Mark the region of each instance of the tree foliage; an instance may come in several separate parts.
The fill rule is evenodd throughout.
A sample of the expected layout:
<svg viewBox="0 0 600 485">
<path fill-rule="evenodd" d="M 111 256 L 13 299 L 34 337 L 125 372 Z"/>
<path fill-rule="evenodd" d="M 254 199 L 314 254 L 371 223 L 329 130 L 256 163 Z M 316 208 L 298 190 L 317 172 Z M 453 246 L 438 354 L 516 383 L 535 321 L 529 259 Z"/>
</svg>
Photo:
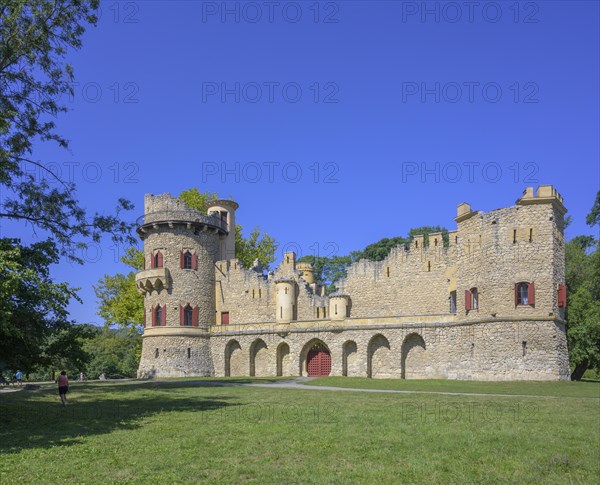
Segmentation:
<svg viewBox="0 0 600 485">
<path fill-rule="evenodd" d="M 73 68 L 64 61 L 69 49 L 79 49 L 86 26 L 96 24 L 94 12 L 98 5 L 98 0 L 30 0 L 0 2 L 0 111 L 0 186 L 5 197 L 0 203 L 0 219 L 25 221 L 36 230 L 40 230 L 55 244 L 60 254 L 72 260 L 83 263 L 74 250 L 84 248 L 89 240 L 98 242 L 103 234 L 110 234 L 115 243 L 134 242 L 130 234 L 131 224 L 120 220 L 120 213 L 133 207 L 129 201 L 119 198 L 114 216 L 97 213 L 90 217 L 76 199 L 74 183 L 62 181 L 39 161 L 33 159 L 34 141 L 53 142 L 66 149 L 69 142 L 56 131 L 56 117 L 67 109 L 59 100 L 73 94 Z M 24 168 L 35 165 L 44 176 L 38 179 Z M 57 187 L 51 187 L 49 181 L 55 183 Z"/>
<path fill-rule="evenodd" d="M 136 273 L 143 268 L 144 252 L 134 247 L 130 247 L 126 251 L 125 255 L 120 258 L 122 262 L 134 270 L 126 274 L 105 275 L 94 287 L 95 294 L 99 301 L 99 309 L 98 313 L 108 325 L 117 325 L 123 327 L 135 327 L 143 325 L 144 311 L 144 303 L 143 296 L 136 290 L 135 279 Z"/>
<path fill-rule="evenodd" d="M 412 237 L 416 235 L 424 235 L 424 240 L 427 245 L 428 237 L 430 233 L 442 232 L 442 237 L 444 242 L 444 246 L 448 246 L 448 233 L 447 229 L 439 226 L 424 226 L 411 229 L 407 237 L 402 237 L 384 238 L 367 246 L 362 250 L 352 251 L 349 255 L 343 256 L 321 257 L 309 255 L 299 258 L 297 262 L 308 262 L 313 264 L 315 280 L 318 284 L 325 285 L 327 293 L 331 293 L 337 290 L 336 282 L 345 277 L 348 266 L 362 259 L 374 261 L 383 261 L 395 247 L 409 245 Z"/>
<path fill-rule="evenodd" d="M 565 277 L 568 290 L 566 318 L 568 323 L 567 328 L 570 361 L 573 368 L 571 379 L 580 380 L 588 368 L 600 371 L 600 248 L 599 241 L 591 236 L 576 236 L 565 245 Z M 598 216 L 600 211 L 598 195 L 592 209 L 585 221 L 592 227 L 599 225 Z"/>
<path fill-rule="evenodd" d="M 0 239 L 0 274 L 2 297 L 0 301 L 0 354 L 2 360 L 0 367 L 19 368 L 28 372 L 38 365 L 50 365 L 54 356 L 63 357 L 69 353 L 69 346 L 77 352 L 71 341 L 68 346 L 65 339 L 75 337 L 72 323 L 68 319 L 67 306 L 72 298 L 79 300 L 75 289 L 66 283 L 55 283 L 51 277 L 49 267 L 59 261 L 59 253 L 55 245 L 49 241 L 23 246 L 20 241 L 8 239 Z M 62 345 L 57 345 L 56 341 L 61 341 Z"/>
<path fill-rule="evenodd" d="M 95 335 L 84 343 L 84 349 L 89 356 L 89 361 L 83 369 L 87 378 L 96 379 L 103 373 L 107 379 L 118 378 L 135 377 L 139 363 L 141 351 L 141 336 L 138 331 L 130 329 L 119 329 L 97 328 Z"/>
<path fill-rule="evenodd" d="M 246 239 L 243 234 L 243 226 L 236 224 L 236 231 L 235 250 L 236 256 L 245 268 L 251 268 L 257 259 L 261 267 L 268 269 L 270 264 L 275 261 L 275 253 L 277 249 L 277 244 L 274 238 L 266 233 L 261 234 L 260 228 L 256 227 L 252 230 Z M 206 214 L 209 201 L 219 199 L 219 193 L 201 192 L 196 186 L 181 192 L 178 197 L 187 204 L 191 208 Z"/>
</svg>

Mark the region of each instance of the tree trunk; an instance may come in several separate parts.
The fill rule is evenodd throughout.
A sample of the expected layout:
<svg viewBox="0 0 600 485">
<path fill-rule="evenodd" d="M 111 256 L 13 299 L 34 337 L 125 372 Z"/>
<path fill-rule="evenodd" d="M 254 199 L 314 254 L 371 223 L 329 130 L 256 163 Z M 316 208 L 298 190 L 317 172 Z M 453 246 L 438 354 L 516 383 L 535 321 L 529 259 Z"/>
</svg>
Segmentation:
<svg viewBox="0 0 600 485">
<path fill-rule="evenodd" d="M 584 374 L 587 369 L 588 369 L 589 363 L 587 360 L 583 361 L 583 362 L 576 364 L 575 368 L 572 373 L 571 376 L 571 380 L 574 381 L 580 381 Z"/>
</svg>

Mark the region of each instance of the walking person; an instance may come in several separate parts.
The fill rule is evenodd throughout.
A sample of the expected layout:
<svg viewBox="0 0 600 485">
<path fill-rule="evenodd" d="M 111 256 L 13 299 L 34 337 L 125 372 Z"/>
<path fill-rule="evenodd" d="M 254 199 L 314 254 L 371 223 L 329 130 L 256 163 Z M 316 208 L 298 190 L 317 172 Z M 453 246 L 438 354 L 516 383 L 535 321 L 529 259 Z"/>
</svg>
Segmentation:
<svg viewBox="0 0 600 485">
<path fill-rule="evenodd" d="M 18 369 L 15 375 L 16 380 L 19 386 L 22 385 L 23 373 L 19 370 Z"/>
<path fill-rule="evenodd" d="M 58 389 L 61 400 L 63 406 L 66 406 L 67 402 L 66 395 L 68 391 L 69 382 L 66 373 L 67 372 L 63 370 L 59 376 L 58 379 Z"/>
</svg>

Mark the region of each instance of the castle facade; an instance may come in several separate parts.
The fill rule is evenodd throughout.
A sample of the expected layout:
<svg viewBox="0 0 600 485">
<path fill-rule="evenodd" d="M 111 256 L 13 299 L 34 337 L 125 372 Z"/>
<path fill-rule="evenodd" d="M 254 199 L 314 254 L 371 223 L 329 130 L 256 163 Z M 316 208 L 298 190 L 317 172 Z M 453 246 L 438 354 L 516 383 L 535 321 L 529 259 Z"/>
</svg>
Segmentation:
<svg viewBox="0 0 600 485">
<path fill-rule="evenodd" d="M 145 296 L 145 325 L 138 377 L 223 376 L 358 376 L 378 378 L 436 378 L 489 380 L 554 380 L 570 378 L 564 316 L 566 301 L 564 250 L 564 207 L 562 198 L 553 186 L 543 185 L 536 190 L 528 187 L 513 206 L 486 212 L 474 211 L 467 202 L 458 205 L 455 230 L 449 232 L 449 241 L 444 241 L 441 233 L 430 234 L 426 245 L 423 236 L 414 236 L 409 247 L 398 246 L 381 262 L 362 260 L 350 266 L 345 279 L 336 283 L 339 291 L 329 295 L 314 281 L 313 268 L 309 263 L 297 263 L 295 253 L 287 253 L 275 271 L 265 274 L 258 268 L 244 268 L 235 257 L 235 214 L 238 204 L 229 200 L 212 200 L 207 216 L 186 206 L 182 201 L 168 194 L 144 196 L 144 216 L 138 220 L 138 232 L 144 243 L 145 269 L 136 276 L 137 289 Z"/>
</svg>

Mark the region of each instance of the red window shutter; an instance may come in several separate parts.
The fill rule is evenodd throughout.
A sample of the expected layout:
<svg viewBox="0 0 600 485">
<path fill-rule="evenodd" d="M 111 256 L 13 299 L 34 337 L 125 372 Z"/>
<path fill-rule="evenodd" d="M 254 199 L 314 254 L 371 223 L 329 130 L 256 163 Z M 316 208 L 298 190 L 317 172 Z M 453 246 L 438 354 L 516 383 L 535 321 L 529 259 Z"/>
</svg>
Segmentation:
<svg viewBox="0 0 600 485">
<path fill-rule="evenodd" d="M 157 267 L 162 268 L 164 263 L 163 260 L 163 256 L 161 252 L 160 251 L 157 253 L 158 259 L 158 263 Z"/>
<path fill-rule="evenodd" d="M 558 284 L 558 307 L 565 308 L 566 308 L 567 304 L 566 293 L 566 286 L 562 284 Z"/>
<path fill-rule="evenodd" d="M 165 326 L 166 326 L 167 309 L 166 305 L 167 304 L 163 305 L 162 318 L 162 325 Z"/>
<path fill-rule="evenodd" d="M 143 324 L 145 328 L 146 326 L 146 317 L 147 317 L 145 308 L 144 306 L 143 313 Z"/>
<path fill-rule="evenodd" d="M 198 264 L 198 259 L 197 254 L 193 254 L 192 259 L 192 266 L 193 270 L 197 270 Z"/>
<path fill-rule="evenodd" d="M 535 305 L 535 289 L 534 282 L 531 282 L 528 287 L 528 304 L 531 305 Z"/>
<path fill-rule="evenodd" d="M 518 289 L 519 285 L 517 282 L 514 286 L 514 303 L 516 307 L 518 304 Z"/>
<path fill-rule="evenodd" d="M 182 250 L 180 253 L 180 268 L 183 269 L 184 269 L 184 254 Z"/>
<path fill-rule="evenodd" d="M 150 263 L 150 265 L 151 269 L 155 268 L 155 261 L 154 254 L 151 254 Z"/>
<path fill-rule="evenodd" d="M 197 326 L 199 323 L 199 311 L 198 306 L 196 306 L 193 308 L 192 325 L 193 325 Z"/>
<path fill-rule="evenodd" d="M 184 325 L 184 308 L 181 304 L 180 307 L 180 325 Z"/>
<path fill-rule="evenodd" d="M 151 313 L 152 326 L 155 326 L 156 324 L 156 317 L 155 310 L 154 306 L 152 306 Z"/>
<path fill-rule="evenodd" d="M 471 293 L 469 290 L 465 290 L 465 309 L 467 310 L 471 310 L 472 308 L 472 304 Z"/>
</svg>

